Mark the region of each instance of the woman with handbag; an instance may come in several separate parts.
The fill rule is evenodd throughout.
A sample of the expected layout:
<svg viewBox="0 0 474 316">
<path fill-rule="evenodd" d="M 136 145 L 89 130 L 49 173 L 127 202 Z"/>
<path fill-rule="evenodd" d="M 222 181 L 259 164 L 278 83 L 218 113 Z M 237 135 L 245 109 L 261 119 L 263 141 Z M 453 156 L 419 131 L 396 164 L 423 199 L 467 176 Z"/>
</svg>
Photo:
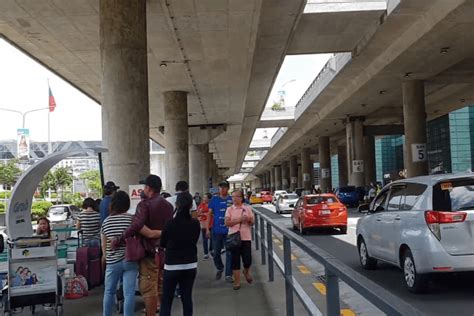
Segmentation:
<svg viewBox="0 0 474 316">
<path fill-rule="evenodd" d="M 200 232 L 201 231 L 199 221 L 191 217 L 190 211 L 193 204 L 193 198 L 189 192 L 182 192 L 177 195 L 176 204 L 177 211 L 175 218 L 167 222 L 162 231 L 160 242 L 160 246 L 165 248 L 165 260 L 163 280 L 163 290 L 160 314 L 162 316 L 170 316 L 172 304 L 174 298 L 175 288 L 179 285 L 184 316 L 191 316 L 193 312 L 192 291 L 197 271 L 197 244 Z"/>
<path fill-rule="evenodd" d="M 226 242 L 226 246 L 231 252 L 232 259 L 231 264 L 233 272 L 234 286 L 233 285 L 234 290 L 239 290 L 241 287 L 240 280 L 241 258 L 243 263 L 244 268 L 243 273 L 246 280 L 249 284 L 253 282 L 253 279 L 250 273 L 250 267 L 252 262 L 251 249 L 251 227 L 254 223 L 254 216 L 251 208 L 247 205 L 243 204 L 244 198 L 244 193 L 240 190 L 236 190 L 232 194 L 233 205 L 226 210 L 225 217 L 225 224 L 229 229 L 229 234 Z"/>
</svg>

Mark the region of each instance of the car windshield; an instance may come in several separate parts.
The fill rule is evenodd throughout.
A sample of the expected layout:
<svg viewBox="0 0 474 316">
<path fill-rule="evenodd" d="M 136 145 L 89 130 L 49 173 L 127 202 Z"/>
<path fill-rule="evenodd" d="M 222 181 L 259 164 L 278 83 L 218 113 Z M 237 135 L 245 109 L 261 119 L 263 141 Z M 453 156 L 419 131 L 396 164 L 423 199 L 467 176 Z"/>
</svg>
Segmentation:
<svg viewBox="0 0 474 316">
<path fill-rule="evenodd" d="M 61 215 L 65 213 L 66 211 L 67 213 L 67 207 L 52 207 L 54 208 L 50 208 L 49 213 L 51 215 Z"/>
<path fill-rule="evenodd" d="M 347 187 L 341 187 L 339 190 L 340 193 L 349 193 L 357 191 L 355 190 L 357 189 L 353 186 L 349 186 Z"/>
<path fill-rule="evenodd" d="M 310 197 L 306 200 L 308 205 L 314 205 L 322 203 L 333 203 L 337 202 L 335 198 L 331 197 L 323 196 L 318 196 L 316 197 Z"/>
<path fill-rule="evenodd" d="M 284 195 L 283 194 L 282 199 L 288 200 L 291 200 L 298 199 L 298 195 L 294 194 L 289 194 L 288 195 Z"/>
<path fill-rule="evenodd" d="M 433 209 L 441 211 L 474 210 L 474 179 L 463 179 L 459 180 L 444 181 L 434 186 L 433 191 Z"/>
</svg>

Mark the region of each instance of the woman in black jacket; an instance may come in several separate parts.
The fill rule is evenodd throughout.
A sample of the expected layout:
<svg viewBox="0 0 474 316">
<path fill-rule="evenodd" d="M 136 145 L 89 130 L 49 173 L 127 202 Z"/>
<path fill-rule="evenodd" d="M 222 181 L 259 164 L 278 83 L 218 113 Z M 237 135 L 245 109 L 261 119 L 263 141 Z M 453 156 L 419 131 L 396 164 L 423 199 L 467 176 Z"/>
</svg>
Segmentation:
<svg viewBox="0 0 474 316">
<path fill-rule="evenodd" d="M 198 220 L 191 217 L 190 211 L 193 204 L 193 198 L 188 192 L 184 192 L 177 195 L 176 206 L 177 210 L 176 217 L 168 222 L 162 231 L 160 242 L 160 246 L 165 248 L 165 262 L 163 280 L 163 292 L 160 313 L 161 316 L 169 316 L 171 313 L 171 308 L 176 287 L 178 284 L 180 289 L 184 316 L 189 316 L 193 314 L 192 292 L 193 286 L 197 271 L 197 244 L 200 232 L 200 225 Z"/>
</svg>

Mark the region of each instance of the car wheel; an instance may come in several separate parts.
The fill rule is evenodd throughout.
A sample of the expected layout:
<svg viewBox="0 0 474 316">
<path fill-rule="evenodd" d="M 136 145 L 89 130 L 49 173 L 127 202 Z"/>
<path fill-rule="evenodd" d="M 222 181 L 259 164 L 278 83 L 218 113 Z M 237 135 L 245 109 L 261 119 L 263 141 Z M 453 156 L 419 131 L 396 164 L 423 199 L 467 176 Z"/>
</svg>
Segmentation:
<svg viewBox="0 0 474 316">
<path fill-rule="evenodd" d="M 307 230 L 304 228 L 302 223 L 300 220 L 299 225 L 299 231 L 300 235 L 305 235 Z"/>
<path fill-rule="evenodd" d="M 373 258 L 369 255 L 365 241 L 362 237 L 361 239 L 358 247 L 359 253 L 359 257 L 361 265 L 364 269 L 369 270 L 373 270 L 376 268 L 377 264 L 377 260 Z"/>
<path fill-rule="evenodd" d="M 340 229 L 341 234 L 347 234 L 347 226 L 341 226 Z"/>
<path fill-rule="evenodd" d="M 414 262 L 413 256 L 409 248 L 403 253 L 402 264 L 402 268 L 406 287 L 407 287 L 410 292 L 415 293 L 421 293 L 426 290 L 427 280 L 427 275 L 419 274 L 416 269 L 415 260 Z"/>
</svg>

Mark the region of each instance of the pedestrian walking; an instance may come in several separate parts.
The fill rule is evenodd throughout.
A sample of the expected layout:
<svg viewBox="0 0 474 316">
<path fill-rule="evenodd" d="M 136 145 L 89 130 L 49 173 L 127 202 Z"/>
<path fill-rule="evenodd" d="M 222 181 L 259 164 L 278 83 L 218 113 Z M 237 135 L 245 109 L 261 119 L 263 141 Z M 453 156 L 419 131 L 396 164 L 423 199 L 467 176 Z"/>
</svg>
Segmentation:
<svg viewBox="0 0 474 316">
<path fill-rule="evenodd" d="M 99 247 L 100 233 L 100 222 L 101 216 L 96 210 L 96 202 L 91 198 L 86 198 L 83 202 L 82 206 L 83 210 L 79 213 L 76 224 L 77 229 L 82 232 L 82 241 L 84 246 L 91 247 Z"/>
<path fill-rule="evenodd" d="M 203 196 L 203 201 L 199 204 L 197 212 L 198 218 L 200 223 L 201 231 L 201 235 L 203 246 L 204 257 L 203 257 L 205 260 L 209 259 L 209 239 L 207 236 L 207 231 L 209 220 L 209 208 L 208 204 L 212 196 L 212 195 L 208 193 Z"/>
<path fill-rule="evenodd" d="M 156 250 L 159 245 L 159 238 L 151 238 L 143 235 L 143 229 L 148 227 L 149 229 L 161 231 L 167 222 L 173 218 L 173 207 L 160 194 L 162 185 L 161 178 L 155 175 L 149 175 L 144 181 L 140 181 L 140 184 L 144 184 L 144 191 L 147 198 L 143 200 L 138 204 L 136 212 L 131 225 L 123 234 L 123 238 L 128 238 L 140 233 L 144 238 L 142 239 L 145 250 L 145 257 L 139 263 L 139 284 L 140 292 L 145 301 L 146 313 L 147 316 L 155 315 L 160 301 L 161 279 L 161 272 L 155 261 Z"/>
<path fill-rule="evenodd" d="M 116 186 L 114 182 L 110 181 L 108 182 L 107 182 L 103 189 L 104 191 L 104 196 L 100 203 L 99 207 L 100 213 L 100 223 L 102 224 L 109 214 L 109 207 L 111 199 L 113 193 L 117 191 L 120 187 Z"/>
<path fill-rule="evenodd" d="M 173 208 L 176 212 L 176 203 L 177 195 L 184 192 L 188 192 L 189 194 L 189 184 L 185 181 L 178 181 L 175 186 L 175 193 L 174 195 L 167 198 L 166 199 L 173 207 Z M 195 201 L 193 200 L 192 206 L 191 208 L 191 212 L 193 212 L 197 210 L 197 206 Z"/>
<path fill-rule="evenodd" d="M 243 192 L 240 190 L 235 190 L 232 194 L 233 205 L 228 208 L 225 215 L 225 223 L 229 228 L 229 235 L 239 232 L 241 241 L 239 246 L 236 247 L 231 250 L 233 275 L 234 281 L 234 290 L 239 290 L 241 287 L 240 279 L 241 273 L 241 259 L 244 267 L 243 273 L 246 280 L 249 284 L 253 282 L 253 279 L 250 273 L 250 268 L 252 263 L 251 248 L 251 228 L 254 224 L 254 215 L 251 209 L 248 205 L 243 204 L 244 196 Z"/>
<path fill-rule="evenodd" d="M 183 312 L 183 316 L 191 316 L 193 312 L 192 291 L 197 271 L 197 244 L 200 232 L 200 225 L 198 220 L 192 218 L 190 212 L 193 202 L 193 198 L 189 192 L 183 192 L 177 195 L 176 204 L 176 217 L 167 223 L 162 231 L 160 242 L 160 246 L 165 248 L 165 262 L 163 280 L 163 291 L 160 316 L 170 316 L 175 290 L 178 285 L 180 289 Z"/>
<path fill-rule="evenodd" d="M 124 309 L 124 316 L 130 316 L 134 314 L 135 302 L 135 286 L 138 273 L 138 266 L 137 262 L 130 262 L 125 260 L 125 244 L 121 244 L 116 247 L 112 247 L 112 242 L 115 238 L 120 237 L 125 230 L 129 227 L 132 222 L 132 215 L 127 213 L 130 206 L 130 200 L 128 194 L 123 191 L 118 191 L 112 197 L 110 203 L 110 214 L 104 221 L 101 229 L 101 233 L 103 256 L 106 263 L 105 282 L 105 286 L 103 302 L 103 315 L 108 316 L 113 315 L 115 311 L 114 305 L 118 282 L 123 279 Z"/>
<path fill-rule="evenodd" d="M 225 266 L 222 261 L 221 252 L 224 247 L 224 244 L 228 233 L 228 229 L 225 224 L 225 213 L 228 207 L 232 205 L 232 197 L 228 193 L 230 185 L 228 181 L 222 181 L 219 185 L 219 195 L 213 197 L 209 203 L 209 211 L 213 219 L 212 228 L 212 237 L 209 228 L 211 226 L 208 221 L 208 228 L 206 233 L 208 237 L 211 235 L 214 253 L 214 264 L 217 270 L 216 275 L 216 280 L 221 279 L 225 268 L 225 280 L 228 282 L 233 282 L 231 266 L 231 254 L 229 251 L 225 251 Z"/>
</svg>

